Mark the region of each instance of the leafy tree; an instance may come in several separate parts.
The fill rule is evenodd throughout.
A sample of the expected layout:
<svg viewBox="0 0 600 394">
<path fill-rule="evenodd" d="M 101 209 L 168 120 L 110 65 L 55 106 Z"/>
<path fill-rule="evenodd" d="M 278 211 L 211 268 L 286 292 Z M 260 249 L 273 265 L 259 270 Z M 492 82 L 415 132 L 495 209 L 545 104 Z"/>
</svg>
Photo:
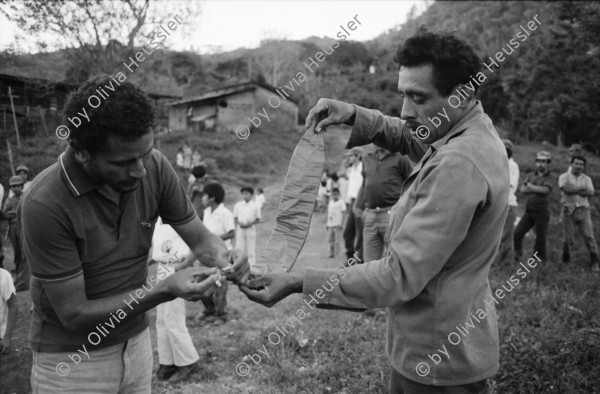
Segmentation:
<svg viewBox="0 0 600 394">
<path fill-rule="evenodd" d="M 157 27 L 178 15 L 188 19 L 198 14 L 199 10 L 196 2 L 169 2 L 169 8 L 159 7 L 157 2 L 152 0 L 116 0 L 112 1 L 88 0 L 55 1 L 35 0 L 26 0 L 18 2 L 0 0 L 0 10 L 9 20 L 14 21 L 25 34 L 37 38 L 38 49 L 71 49 L 65 53 L 71 58 L 70 76 L 79 80 L 86 78 L 89 74 L 99 72 L 111 73 L 118 64 L 135 52 L 135 48 L 149 44 L 154 37 Z"/>
</svg>

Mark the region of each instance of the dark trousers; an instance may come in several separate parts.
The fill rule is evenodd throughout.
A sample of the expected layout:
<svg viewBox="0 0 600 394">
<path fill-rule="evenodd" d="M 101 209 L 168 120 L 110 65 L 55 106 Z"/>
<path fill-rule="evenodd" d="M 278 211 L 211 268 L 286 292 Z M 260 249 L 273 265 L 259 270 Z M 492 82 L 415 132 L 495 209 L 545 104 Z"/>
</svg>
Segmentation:
<svg viewBox="0 0 600 394">
<path fill-rule="evenodd" d="M 21 241 L 16 223 L 9 226 L 9 236 L 13 249 L 14 253 L 15 275 L 16 273 L 15 282 L 15 289 L 18 291 L 29 290 L 30 273 L 28 265 L 26 261 Z"/>
<path fill-rule="evenodd" d="M 489 392 L 488 390 L 487 379 L 472 383 L 454 386 L 437 386 L 425 385 L 411 380 L 404 377 L 395 370 L 393 370 L 390 382 L 389 394 L 462 394 L 466 393 L 479 394 L 485 394 Z"/>
<path fill-rule="evenodd" d="M 550 217 L 549 211 L 535 211 L 527 210 L 516 227 L 514 235 L 514 243 L 516 258 L 520 259 L 522 255 L 522 242 L 523 238 L 530 229 L 533 228 L 536 236 L 534 248 L 534 252 L 539 252 L 540 257 L 542 260 L 546 260 L 546 235 L 549 223 Z"/>
<path fill-rule="evenodd" d="M 353 211 L 353 207 L 355 199 L 351 199 L 351 202 L 348 208 L 348 214 L 344 228 L 343 235 L 346 251 L 346 256 L 349 260 L 356 253 L 361 262 L 364 261 L 363 256 L 363 227 L 362 218 L 356 216 Z"/>
</svg>

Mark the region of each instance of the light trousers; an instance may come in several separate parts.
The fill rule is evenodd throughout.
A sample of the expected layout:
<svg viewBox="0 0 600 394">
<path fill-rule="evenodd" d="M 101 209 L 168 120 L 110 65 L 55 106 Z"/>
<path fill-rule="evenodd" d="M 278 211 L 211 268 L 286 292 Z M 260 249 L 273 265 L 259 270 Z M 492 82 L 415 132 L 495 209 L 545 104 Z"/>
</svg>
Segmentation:
<svg viewBox="0 0 600 394">
<path fill-rule="evenodd" d="M 256 261 L 256 230 L 255 226 L 251 226 L 253 227 L 242 229 L 237 226 L 236 233 L 236 248 L 241 250 L 247 254 L 248 258 L 248 262 L 251 266 L 255 265 Z"/>
<path fill-rule="evenodd" d="M 92 351 L 88 350 L 89 357 L 76 351 L 53 353 L 33 351 L 33 363 L 31 377 L 32 394 L 81 394 L 85 393 L 96 394 L 150 394 L 153 363 L 153 355 L 149 331 L 147 327 L 140 333 L 123 343 Z"/>
<path fill-rule="evenodd" d="M 382 259 L 387 249 L 387 235 L 390 218 L 390 208 L 377 211 L 369 209 L 365 210 L 363 232 L 363 245 L 364 261 L 367 262 Z"/>
<path fill-rule="evenodd" d="M 181 298 L 177 298 L 173 300 L 156 306 L 156 327 L 159 364 L 164 365 L 174 365 L 179 367 L 191 365 L 199 360 L 199 356 L 195 348 L 186 325 L 186 319 L 185 300 Z"/>
<path fill-rule="evenodd" d="M 590 209 L 587 207 L 581 207 L 577 208 L 570 214 L 568 208 L 563 206 L 562 210 L 563 230 L 564 242 L 572 248 L 574 245 L 574 232 L 576 227 L 582 237 L 589 252 L 597 254 L 598 250 L 597 244 L 593 232 L 593 227 L 591 219 Z"/>
</svg>

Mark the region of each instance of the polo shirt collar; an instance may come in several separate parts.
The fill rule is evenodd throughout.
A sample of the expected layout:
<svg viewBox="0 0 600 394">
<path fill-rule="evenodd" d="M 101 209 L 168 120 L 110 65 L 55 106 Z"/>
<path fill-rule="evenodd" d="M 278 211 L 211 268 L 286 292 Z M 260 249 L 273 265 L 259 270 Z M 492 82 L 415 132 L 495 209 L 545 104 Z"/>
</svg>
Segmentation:
<svg viewBox="0 0 600 394">
<path fill-rule="evenodd" d="M 465 114 L 463 116 L 458 122 L 458 123 L 451 128 L 444 137 L 436 141 L 430 145 L 433 150 L 437 150 L 443 145 L 444 145 L 452 138 L 462 132 L 474 123 L 482 120 L 485 115 L 480 101 L 476 101 L 475 106 Z"/>
<path fill-rule="evenodd" d="M 61 169 L 61 175 L 64 182 L 76 198 L 91 191 L 98 187 L 89 177 L 82 168 L 79 163 L 77 163 L 74 157 L 75 151 L 70 146 L 58 157 L 58 164 Z"/>
</svg>

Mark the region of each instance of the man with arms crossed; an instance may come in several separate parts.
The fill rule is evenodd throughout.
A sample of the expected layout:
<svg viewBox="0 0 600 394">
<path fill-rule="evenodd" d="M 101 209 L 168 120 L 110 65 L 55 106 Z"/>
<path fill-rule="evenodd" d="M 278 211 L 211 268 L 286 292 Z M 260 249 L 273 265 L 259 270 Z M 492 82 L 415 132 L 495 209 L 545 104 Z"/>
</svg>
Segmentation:
<svg viewBox="0 0 600 394">
<path fill-rule="evenodd" d="M 308 269 L 306 274 L 269 273 L 240 287 L 251 299 L 269 306 L 294 292 L 304 292 L 306 303 L 314 307 L 356 310 L 381 307 L 388 307 L 388 352 L 393 369 L 390 393 L 486 393 L 487 379 L 495 374 L 500 363 L 496 314 L 487 273 L 497 252 L 508 208 L 509 176 L 506 152 L 491 121 L 469 87 L 476 84 L 469 80 L 478 73 L 482 64 L 471 46 L 452 35 L 435 34 L 422 29 L 398 48 L 395 59 L 399 66 L 398 90 L 401 98 L 401 118 L 388 117 L 376 111 L 328 99 L 321 99 L 308 115 L 306 123 L 318 132 L 332 124 L 353 124 L 348 147 L 373 143 L 391 151 L 405 154 L 418 163 L 404 184 L 405 190 L 391 212 L 389 251 L 384 258 L 338 271 L 334 269 Z M 448 338 L 459 324 L 464 325 L 479 310 L 487 315 L 457 344 L 450 344 Z M 454 107 L 448 104 L 449 95 L 457 94 L 456 88 L 471 92 L 467 98 Z M 436 363 L 428 355 L 438 354 L 444 345 L 448 355 Z M 428 119 L 434 116 L 441 119 L 435 128 Z M 416 136 L 416 129 L 421 130 L 422 142 Z M 424 133 L 422 126 L 427 126 L 430 131 Z"/>
<path fill-rule="evenodd" d="M 228 251 L 221 240 L 206 229 L 196 214 L 176 173 L 163 155 L 153 148 L 153 128 L 156 124 L 156 115 L 151 101 L 146 94 L 129 82 L 122 82 L 101 105 L 91 108 L 96 101 L 89 98 L 97 94 L 96 88 L 112 84 L 111 77 L 97 77 L 86 82 L 71 96 L 65 106 L 65 119 L 81 118 L 79 128 L 72 127 L 68 148 L 59 157 L 57 163 L 45 169 L 35 180 L 18 209 L 25 250 L 33 278 L 31 293 L 34 307 L 30 335 L 33 352 L 32 383 L 33 393 L 150 393 L 153 361 L 146 311 L 162 303 L 180 297 L 193 301 L 208 294 L 219 279 L 216 268 L 192 268 L 180 271 L 160 281 L 153 277 L 148 278 L 147 261 L 155 224 L 159 216 L 176 231 L 203 264 L 230 270 L 228 277 L 238 283 L 246 280 L 249 268 L 245 257 L 236 252 Z M 82 112 L 90 119 L 82 119 Z"/>
<path fill-rule="evenodd" d="M 561 199 L 563 227 L 563 253 L 562 258 L 564 262 L 570 262 L 570 251 L 573 247 L 575 243 L 574 238 L 574 227 L 578 229 L 584 240 L 590 256 L 590 269 L 596 273 L 600 272 L 598 257 L 598 247 L 594 236 L 590 210 L 589 197 L 594 196 L 594 188 L 591 178 L 584 173 L 587 160 L 582 156 L 573 155 L 571 159 L 571 165 L 567 171 L 559 176 L 558 183 L 560 189 L 562 193 Z"/>
</svg>

